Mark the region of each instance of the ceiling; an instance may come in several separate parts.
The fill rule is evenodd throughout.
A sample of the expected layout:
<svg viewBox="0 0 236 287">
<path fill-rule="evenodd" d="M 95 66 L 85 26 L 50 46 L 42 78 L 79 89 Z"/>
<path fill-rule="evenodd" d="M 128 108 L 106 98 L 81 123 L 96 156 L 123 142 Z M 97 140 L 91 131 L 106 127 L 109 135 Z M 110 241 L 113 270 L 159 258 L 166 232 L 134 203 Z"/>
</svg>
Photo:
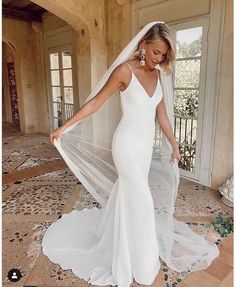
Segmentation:
<svg viewBox="0 0 236 287">
<path fill-rule="evenodd" d="M 42 14 L 46 11 L 45 9 L 29 0 L 2 0 L 2 16 L 6 18 L 8 18 L 20 20 L 29 22 L 34 21 L 42 22 Z"/>
</svg>

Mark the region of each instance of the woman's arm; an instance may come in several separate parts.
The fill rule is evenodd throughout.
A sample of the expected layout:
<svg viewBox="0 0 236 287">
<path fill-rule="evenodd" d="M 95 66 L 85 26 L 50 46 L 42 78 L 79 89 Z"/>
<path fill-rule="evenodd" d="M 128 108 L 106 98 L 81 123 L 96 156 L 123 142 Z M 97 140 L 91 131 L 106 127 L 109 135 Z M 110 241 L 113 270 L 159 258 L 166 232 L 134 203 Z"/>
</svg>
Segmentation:
<svg viewBox="0 0 236 287">
<path fill-rule="evenodd" d="M 174 158 L 175 158 L 179 161 L 181 157 L 179 153 L 179 145 L 176 141 L 174 136 L 170 122 L 168 118 L 164 102 L 164 101 L 163 97 L 156 109 L 156 114 L 159 124 L 161 128 L 171 145 L 173 150 L 172 159 L 173 162 Z"/>
<path fill-rule="evenodd" d="M 121 74 L 123 73 L 120 73 L 122 68 L 121 67 L 117 67 L 112 73 L 103 87 L 98 93 L 98 94 L 91 99 L 85 104 L 83 105 L 77 113 L 63 124 L 63 129 L 67 128 L 68 127 L 79 120 L 83 119 L 87 117 L 96 112 L 109 97 L 119 88 L 122 83 Z"/>
<path fill-rule="evenodd" d="M 78 112 L 68 120 L 60 127 L 50 134 L 50 141 L 53 143 L 54 138 L 58 138 L 64 130 L 76 122 L 85 118 L 91 115 L 96 112 L 109 97 L 121 86 L 123 82 L 123 78 L 125 74 L 124 71 L 125 67 L 123 65 L 119 65 L 111 74 L 106 83 L 100 91 L 96 95 L 80 108 Z"/>
</svg>

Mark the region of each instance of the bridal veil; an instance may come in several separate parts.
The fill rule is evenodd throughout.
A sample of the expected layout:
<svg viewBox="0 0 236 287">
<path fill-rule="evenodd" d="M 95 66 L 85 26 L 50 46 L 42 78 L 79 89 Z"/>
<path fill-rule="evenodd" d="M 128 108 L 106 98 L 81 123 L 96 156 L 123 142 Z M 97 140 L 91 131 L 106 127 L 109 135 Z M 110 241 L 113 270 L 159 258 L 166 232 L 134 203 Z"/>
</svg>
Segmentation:
<svg viewBox="0 0 236 287">
<path fill-rule="evenodd" d="M 176 220 L 173 216 L 178 188 L 180 175 L 177 161 L 170 163 L 172 148 L 165 135 L 161 132 L 157 119 L 156 121 L 156 134 L 158 135 L 153 141 L 153 153 L 149 176 L 149 184 L 153 199 L 157 224 L 157 235 L 160 248 L 160 255 L 163 261 L 172 269 L 180 272 L 185 271 L 189 272 L 207 268 L 213 259 L 219 255 L 218 249 L 214 242 L 208 242 L 204 237 L 193 232 L 186 223 Z M 85 188 L 103 208 L 105 206 L 113 186 L 117 178 L 117 173 L 112 158 L 111 147 L 112 137 L 116 127 L 108 121 L 117 113 L 117 107 L 109 98 L 99 110 L 90 116 L 77 122 L 66 129 L 64 131 L 58 140 L 54 140 L 54 144 L 68 166 Z M 166 24 L 163 22 L 154 21 L 145 25 L 127 45 L 114 61 L 102 78 L 88 96 L 85 103 L 94 97 L 99 92 L 106 82 L 114 69 L 120 64 L 130 59 L 137 48 L 138 43 L 151 27 L 158 23 Z M 167 75 L 161 67 L 157 67 L 160 71 L 160 77 L 164 100 L 169 120 L 173 128 L 174 119 L 173 108 L 173 94 L 172 75 Z"/>
</svg>

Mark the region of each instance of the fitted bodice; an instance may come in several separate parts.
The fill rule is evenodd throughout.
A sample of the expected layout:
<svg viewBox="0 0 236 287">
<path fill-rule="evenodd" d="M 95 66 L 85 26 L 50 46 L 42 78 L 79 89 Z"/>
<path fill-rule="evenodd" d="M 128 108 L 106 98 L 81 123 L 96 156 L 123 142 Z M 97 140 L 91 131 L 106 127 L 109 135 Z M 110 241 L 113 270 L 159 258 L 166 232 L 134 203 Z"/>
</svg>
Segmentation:
<svg viewBox="0 0 236 287">
<path fill-rule="evenodd" d="M 155 90 L 152 96 L 149 96 L 146 91 L 142 85 L 136 77 L 131 68 L 130 67 L 131 73 L 131 78 L 130 82 L 128 86 L 124 91 L 120 91 L 120 95 L 122 114 L 122 119 L 125 120 L 129 127 L 137 127 L 142 128 L 140 127 L 146 128 L 151 126 L 155 124 L 156 108 L 160 102 L 163 96 L 163 92 L 161 86 L 159 76 L 158 78 Z"/>
</svg>

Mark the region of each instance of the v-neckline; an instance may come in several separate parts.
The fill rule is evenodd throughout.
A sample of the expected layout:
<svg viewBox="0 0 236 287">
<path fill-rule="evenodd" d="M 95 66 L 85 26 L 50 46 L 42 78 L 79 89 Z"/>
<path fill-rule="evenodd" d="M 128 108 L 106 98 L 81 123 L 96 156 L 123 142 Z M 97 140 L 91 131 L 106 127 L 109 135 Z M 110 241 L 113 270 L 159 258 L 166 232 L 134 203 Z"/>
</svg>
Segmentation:
<svg viewBox="0 0 236 287">
<path fill-rule="evenodd" d="M 138 79 L 135 74 L 131 68 L 130 66 L 131 73 L 133 74 L 137 81 L 143 89 L 146 94 L 149 98 L 153 98 L 154 94 L 155 95 L 157 88 L 159 79 L 159 75 L 157 75 L 156 85 L 153 93 L 151 96 L 149 95 L 144 87 Z M 157 71 L 156 72 L 157 74 Z"/>
</svg>

